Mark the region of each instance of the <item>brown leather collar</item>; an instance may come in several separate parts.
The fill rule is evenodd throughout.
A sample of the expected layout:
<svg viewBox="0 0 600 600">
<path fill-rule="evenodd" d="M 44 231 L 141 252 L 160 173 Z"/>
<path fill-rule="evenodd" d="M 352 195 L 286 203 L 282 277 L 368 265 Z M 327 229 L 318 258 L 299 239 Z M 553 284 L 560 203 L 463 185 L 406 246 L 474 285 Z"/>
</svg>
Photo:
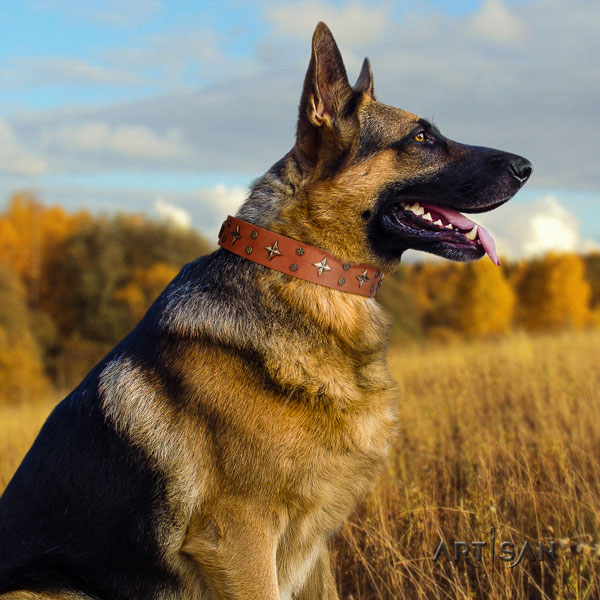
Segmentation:
<svg viewBox="0 0 600 600">
<path fill-rule="evenodd" d="M 235 254 L 262 265 L 298 278 L 331 288 L 368 297 L 374 297 L 384 277 L 383 273 L 370 265 L 346 263 L 324 250 L 266 230 L 229 215 L 223 224 L 219 233 L 219 246 Z"/>
</svg>

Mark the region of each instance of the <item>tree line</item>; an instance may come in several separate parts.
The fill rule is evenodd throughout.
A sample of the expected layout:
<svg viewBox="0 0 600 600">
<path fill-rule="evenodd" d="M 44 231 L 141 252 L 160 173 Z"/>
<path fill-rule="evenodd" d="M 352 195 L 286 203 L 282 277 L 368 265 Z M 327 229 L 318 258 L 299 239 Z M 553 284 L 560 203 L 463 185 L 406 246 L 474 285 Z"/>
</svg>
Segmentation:
<svg viewBox="0 0 600 600">
<path fill-rule="evenodd" d="M 58 206 L 47 206 L 28 193 L 14 194 L 0 218 L 0 402 L 17 402 L 46 396 L 55 390 L 64 391 L 76 385 L 93 364 L 133 328 L 156 297 L 185 263 L 214 250 L 214 246 L 195 232 L 135 214 L 93 215 L 86 211 L 70 213 Z M 465 265 L 444 261 L 402 266 L 397 272 L 387 277 L 377 297 L 393 318 L 392 343 L 405 343 L 409 340 L 433 339 L 441 342 L 456 338 L 500 335 L 518 327 L 530 332 L 600 325 L 600 255 L 551 254 L 535 260 L 509 263 L 497 268 L 486 259 Z"/>
</svg>

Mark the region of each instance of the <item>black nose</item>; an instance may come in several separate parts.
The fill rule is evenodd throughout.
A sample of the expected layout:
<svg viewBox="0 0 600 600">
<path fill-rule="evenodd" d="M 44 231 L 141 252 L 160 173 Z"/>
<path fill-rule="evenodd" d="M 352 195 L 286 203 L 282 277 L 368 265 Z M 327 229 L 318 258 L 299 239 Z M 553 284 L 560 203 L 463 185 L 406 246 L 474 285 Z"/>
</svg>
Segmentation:
<svg viewBox="0 0 600 600">
<path fill-rule="evenodd" d="M 512 175 L 522 184 L 523 184 L 528 180 L 531 175 L 533 168 L 532 164 L 526 159 L 522 157 L 516 156 L 509 161 L 509 169 Z"/>
</svg>

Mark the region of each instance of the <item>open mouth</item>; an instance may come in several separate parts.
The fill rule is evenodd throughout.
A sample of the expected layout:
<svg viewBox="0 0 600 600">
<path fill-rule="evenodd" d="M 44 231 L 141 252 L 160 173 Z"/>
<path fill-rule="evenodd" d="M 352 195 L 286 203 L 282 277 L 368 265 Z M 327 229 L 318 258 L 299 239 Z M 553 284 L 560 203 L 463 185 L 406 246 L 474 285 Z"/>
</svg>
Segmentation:
<svg viewBox="0 0 600 600">
<path fill-rule="evenodd" d="M 459 212 L 449 207 L 415 201 L 397 201 L 385 212 L 384 219 L 389 227 L 399 231 L 405 236 L 418 238 L 420 242 L 442 244 L 456 250 L 462 254 L 471 255 L 475 258 L 487 254 L 495 265 L 500 264 L 496 251 L 494 240 L 486 229 L 469 219 Z M 498 205 L 489 206 L 490 211 Z"/>
</svg>

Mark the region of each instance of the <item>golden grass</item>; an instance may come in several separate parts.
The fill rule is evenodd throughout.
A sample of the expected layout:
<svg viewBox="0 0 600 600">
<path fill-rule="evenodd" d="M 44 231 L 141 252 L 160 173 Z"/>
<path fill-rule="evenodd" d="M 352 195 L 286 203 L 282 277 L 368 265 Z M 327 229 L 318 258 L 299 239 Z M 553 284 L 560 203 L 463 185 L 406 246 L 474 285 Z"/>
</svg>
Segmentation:
<svg viewBox="0 0 600 600">
<path fill-rule="evenodd" d="M 0 404 L 0 492 L 4 489 L 25 455 L 38 433 L 45 420 L 55 405 L 55 400 L 49 399 L 35 403 L 5 404 Z"/>
<path fill-rule="evenodd" d="M 342 528 L 333 545 L 336 573 L 343 599 L 449 599 L 600 598 L 600 480 L 600 330 L 533 338 L 518 334 L 496 341 L 440 346 L 416 346 L 392 349 L 389 363 L 399 385 L 401 430 L 393 457 L 376 490 Z M 562 543 L 556 562 L 524 562 L 512 569 L 496 559 L 494 581 L 491 576 L 488 546 L 478 569 L 431 558 L 442 538 L 452 551 L 452 541 L 489 541 L 488 531 L 494 524 L 498 541 L 510 540 L 520 547 L 525 540 Z M 30 406 L 0 406 L 0 490 L 5 486 L 38 431 L 53 403 Z"/>
<path fill-rule="evenodd" d="M 534 338 L 516 334 L 498 341 L 433 347 L 394 348 L 390 355 L 390 366 L 399 384 L 401 432 L 389 467 L 376 490 L 339 533 L 334 546 L 338 581 L 347 599 L 437 598 L 600 598 L 600 443 L 600 331 L 589 331 Z M 489 532 L 492 525 L 496 528 L 496 557 L 500 540 L 509 540 L 519 547 L 527 540 L 537 550 L 538 540 L 548 545 L 552 539 L 562 546 L 556 561 L 531 562 L 527 559 L 512 569 L 496 558 L 494 578 L 491 582 Z M 453 552 L 453 541 L 488 541 L 479 569 L 432 558 L 442 538 Z"/>
</svg>

